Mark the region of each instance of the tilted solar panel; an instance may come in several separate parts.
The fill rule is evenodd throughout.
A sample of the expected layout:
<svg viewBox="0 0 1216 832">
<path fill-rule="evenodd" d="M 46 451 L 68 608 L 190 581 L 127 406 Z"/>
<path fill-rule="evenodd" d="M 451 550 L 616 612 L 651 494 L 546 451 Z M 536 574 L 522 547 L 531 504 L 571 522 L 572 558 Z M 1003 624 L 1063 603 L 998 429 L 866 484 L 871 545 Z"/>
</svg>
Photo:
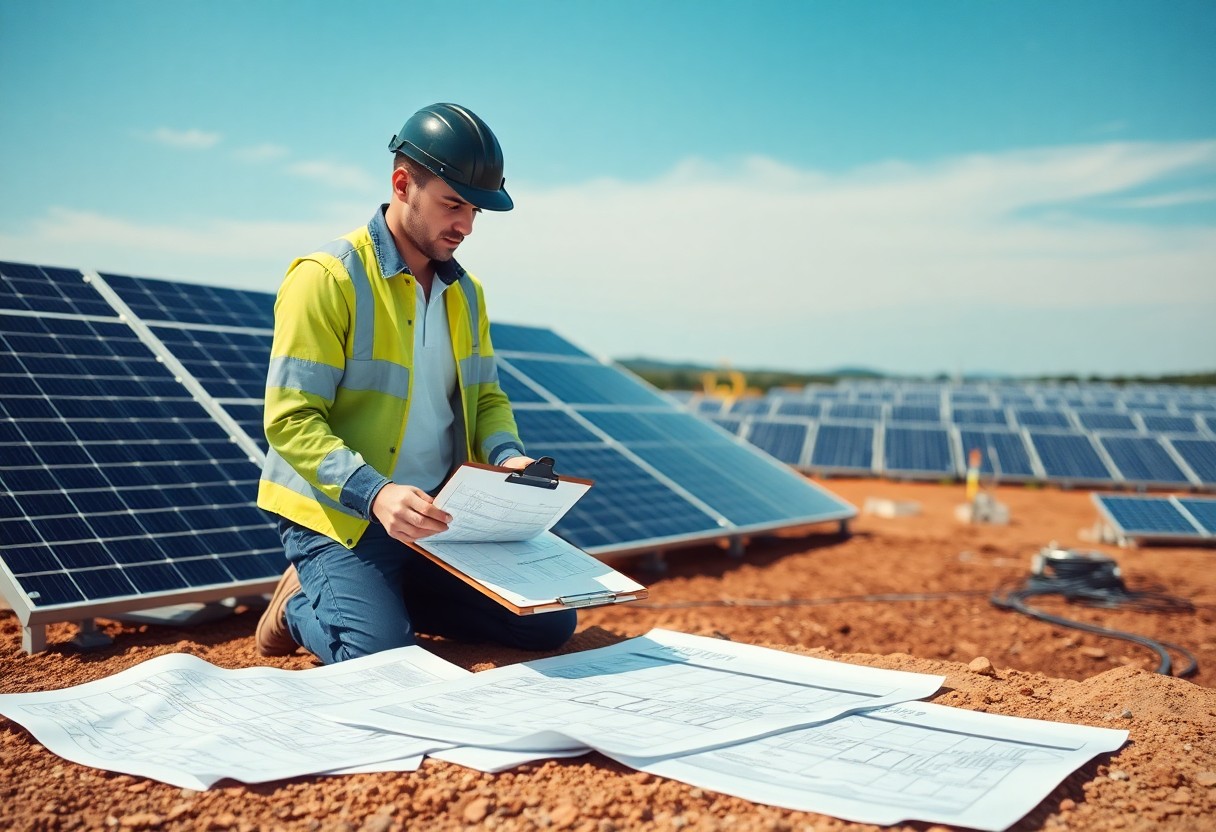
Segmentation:
<svg viewBox="0 0 1216 832">
<path fill-rule="evenodd" d="M 1073 433 L 1046 433 L 1032 430 L 1029 434 L 1031 443 L 1049 480 L 1057 480 L 1066 483 L 1108 482 L 1116 479 L 1095 449 L 1088 435 Z"/>
<path fill-rule="evenodd" d="M 783 421 L 773 419 L 753 418 L 749 423 L 745 437 L 748 442 L 785 463 L 798 467 L 802 466 L 809 432 L 809 422 Z"/>
<path fill-rule="evenodd" d="M 902 427 L 887 426 L 883 433 L 883 472 L 902 477 L 932 477 L 955 476 L 956 464 L 953 455 L 950 433 L 946 428 Z"/>
<path fill-rule="evenodd" d="M 1166 440 L 1177 452 L 1205 486 L 1216 487 L 1216 440 L 1204 439 L 1172 438 Z"/>
<path fill-rule="evenodd" d="M 163 606 L 183 600 L 210 600 L 271 587 L 285 565 L 272 523 L 252 504 L 259 467 L 182 382 L 78 271 L 0 266 L 0 269 L 0 418 L 0 584 L 26 629 L 26 649 L 39 648 L 45 622 Z"/>
<path fill-rule="evenodd" d="M 810 460 L 810 468 L 815 471 L 868 474 L 873 473 L 875 428 L 871 425 L 853 425 L 825 423 L 821 422 L 817 427 Z"/>
<path fill-rule="evenodd" d="M 1190 480 L 1155 437 L 1114 435 L 1102 435 L 1097 438 L 1125 480 L 1132 483 L 1169 485 L 1176 484 L 1190 484 Z"/>
<path fill-rule="evenodd" d="M 1189 516 L 1189 512 L 1184 510 L 1181 503 L 1175 497 L 1131 496 L 1095 493 L 1092 497 L 1099 510 L 1122 540 L 1171 540 L 1175 541 L 1204 540 L 1210 535 Z"/>
<path fill-rule="evenodd" d="M 960 466 L 964 475 L 968 463 L 970 451 L 977 448 L 981 453 L 981 475 L 994 476 L 1003 479 L 1028 480 L 1037 477 L 1022 434 L 1010 431 L 961 429 L 959 433 L 962 456 Z"/>
<path fill-rule="evenodd" d="M 1208 535 L 1216 538 L 1216 499 L 1195 498 L 1176 498 L 1177 502 Z"/>
</svg>

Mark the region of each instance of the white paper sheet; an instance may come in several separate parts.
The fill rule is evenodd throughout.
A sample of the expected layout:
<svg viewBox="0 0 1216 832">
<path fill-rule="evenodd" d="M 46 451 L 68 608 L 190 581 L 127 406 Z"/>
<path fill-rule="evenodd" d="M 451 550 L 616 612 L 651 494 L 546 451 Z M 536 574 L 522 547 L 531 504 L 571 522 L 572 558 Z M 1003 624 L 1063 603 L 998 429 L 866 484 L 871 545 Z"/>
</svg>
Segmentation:
<svg viewBox="0 0 1216 832">
<path fill-rule="evenodd" d="M 662 760 L 615 757 L 630 767 L 751 801 L 824 814 L 861 823 L 892 825 L 909 819 L 1001 832 L 1031 810 L 1069 774 L 1098 754 L 1115 751 L 1127 741 L 1126 731 L 1001 716 L 918 702 L 847 716 L 830 722 L 706 752 Z"/>
<path fill-rule="evenodd" d="M 429 537 L 416 542 L 461 572 L 480 582 L 502 597 L 520 607 L 543 607 L 565 597 L 575 606 L 580 605 L 574 599 L 599 593 L 641 593 L 644 587 L 550 532 L 546 532 L 529 540 L 497 543 L 437 542 Z M 563 608 L 559 602 L 554 608 Z"/>
<path fill-rule="evenodd" d="M 398 696 L 417 686 L 471 674 L 414 645 L 329 666 L 296 671 L 265 667 L 224 670 L 190 654 L 162 655 L 107 678 L 61 690 L 0 696 L 0 713 L 25 727 L 49 750 L 74 762 L 201 790 L 226 777 L 250 783 L 316 773 L 392 759 L 416 768 L 419 755 L 447 745 L 393 734 L 339 726 L 331 721 L 309 718 L 305 709 L 325 705 L 345 707 L 364 699 Z"/>
<path fill-rule="evenodd" d="M 488 773 L 497 773 L 528 763 L 546 759 L 576 757 L 591 753 L 591 748 L 580 748 L 557 751 L 535 752 L 513 751 L 465 746 L 429 753 L 428 756 Z"/>
<path fill-rule="evenodd" d="M 484 671 L 468 677 L 343 708 L 320 708 L 315 713 L 341 722 L 465 745 L 531 751 L 564 750 L 584 746 L 619 755 L 658 756 L 701 750 L 828 720 L 846 713 L 922 698 L 936 691 L 945 677 L 885 670 L 811 658 L 743 644 L 654 629 L 645 636 L 604 648 Z"/>
<path fill-rule="evenodd" d="M 507 477 L 510 473 L 465 465 L 458 468 L 435 496 L 434 504 L 448 512 L 452 517 L 448 530 L 428 537 L 428 541 L 469 542 L 520 541 L 529 539 L 549 530 L 589 488 L 589 484 L 560 481 L 556 489 L 550 489 L 508 482 Z"/>
</svg>

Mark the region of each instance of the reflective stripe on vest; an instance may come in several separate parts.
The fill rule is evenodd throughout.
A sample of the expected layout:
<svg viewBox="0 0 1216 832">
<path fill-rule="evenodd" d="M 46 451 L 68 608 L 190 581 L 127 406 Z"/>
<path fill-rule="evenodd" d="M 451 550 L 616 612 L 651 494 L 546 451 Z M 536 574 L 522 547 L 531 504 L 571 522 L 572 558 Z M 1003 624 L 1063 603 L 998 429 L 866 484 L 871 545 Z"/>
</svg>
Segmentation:
<svg viewBox="0 0 1216 832">
<path fill-rule="evenodd" d="M 269 481 L 295 492 L 328 508 L 362 519 L 358 513 L 341 505 L 310 485 L 303 477 L 271 447 L 267 453 L 261 479 Z M 322 467 L 329 461 L 328 456 Z"/>
</svg>

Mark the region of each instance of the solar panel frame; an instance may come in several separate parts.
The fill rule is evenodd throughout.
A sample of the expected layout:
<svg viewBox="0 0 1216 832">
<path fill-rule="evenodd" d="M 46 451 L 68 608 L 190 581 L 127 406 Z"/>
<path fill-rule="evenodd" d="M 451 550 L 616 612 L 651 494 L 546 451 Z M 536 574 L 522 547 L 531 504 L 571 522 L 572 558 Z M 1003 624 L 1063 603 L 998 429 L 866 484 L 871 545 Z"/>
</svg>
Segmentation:
<svg viewBox="0 0 1216 832">
<path fill-rule="evenodd" d="M 1170 448 L 1154 436 L 1134 435 L 1123 433 L 1095 433 L 1094 437 L 1107 455 L 1123 481 L 1128 484 L 1149 487 L 1170 487 L 1200 485 L 1198 479 L 1175 457 Z"/>
<path fill-rule="evenodd" d="M 953 478 L 957 471 L 955 444 L 950 429 L 945 426 L 933 427 L 886 424 L 881 430 L 881 459 L 879 471 L 882 475 L 905 479 L 926 479 L 939 480 L 945 477 Z M 937 461 L 936 467 L 927 463 Z"/>
<path fill-rule="evenodd" d="M 1091 434 L 1074 431 L 1047 431 L 1026 429 L 1025 434 L 1038 466 L 1044 473 L 1045 480 L 1068 486 L 1085 485 L 1106 485 L 1121 481 L 1105 454 L 1096 444 Z M 1044 450 L 1051 452 L 1045 459 Z"/>
<path fill-rule="evenodd" d="M 1216 536 L 1206 530 L 1176 496 L 1157 496 L 1127 495 L 1095 492 L 1091 496 L 1102 518 L 1121 544 L 1154 542 L 1189 543 L 1216 541 Z"/>
</svg>

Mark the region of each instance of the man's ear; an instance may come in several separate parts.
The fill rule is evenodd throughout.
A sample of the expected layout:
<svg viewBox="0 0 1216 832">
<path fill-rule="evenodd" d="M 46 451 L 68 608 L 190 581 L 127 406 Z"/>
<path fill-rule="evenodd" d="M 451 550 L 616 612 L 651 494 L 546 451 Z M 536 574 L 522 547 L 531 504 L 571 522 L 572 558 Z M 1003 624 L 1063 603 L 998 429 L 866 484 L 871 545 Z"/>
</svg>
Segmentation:
<svg viewBox="0 0 1216 832">
<path fill-rule="evenodd" d="M 404 167 L 399 167 L 394 169 L 391 177 L 393 195 L 403 202 L 408 202 L 408 188 L 412 180 L 411 179 L 408 169 Z"/>
</svg>

